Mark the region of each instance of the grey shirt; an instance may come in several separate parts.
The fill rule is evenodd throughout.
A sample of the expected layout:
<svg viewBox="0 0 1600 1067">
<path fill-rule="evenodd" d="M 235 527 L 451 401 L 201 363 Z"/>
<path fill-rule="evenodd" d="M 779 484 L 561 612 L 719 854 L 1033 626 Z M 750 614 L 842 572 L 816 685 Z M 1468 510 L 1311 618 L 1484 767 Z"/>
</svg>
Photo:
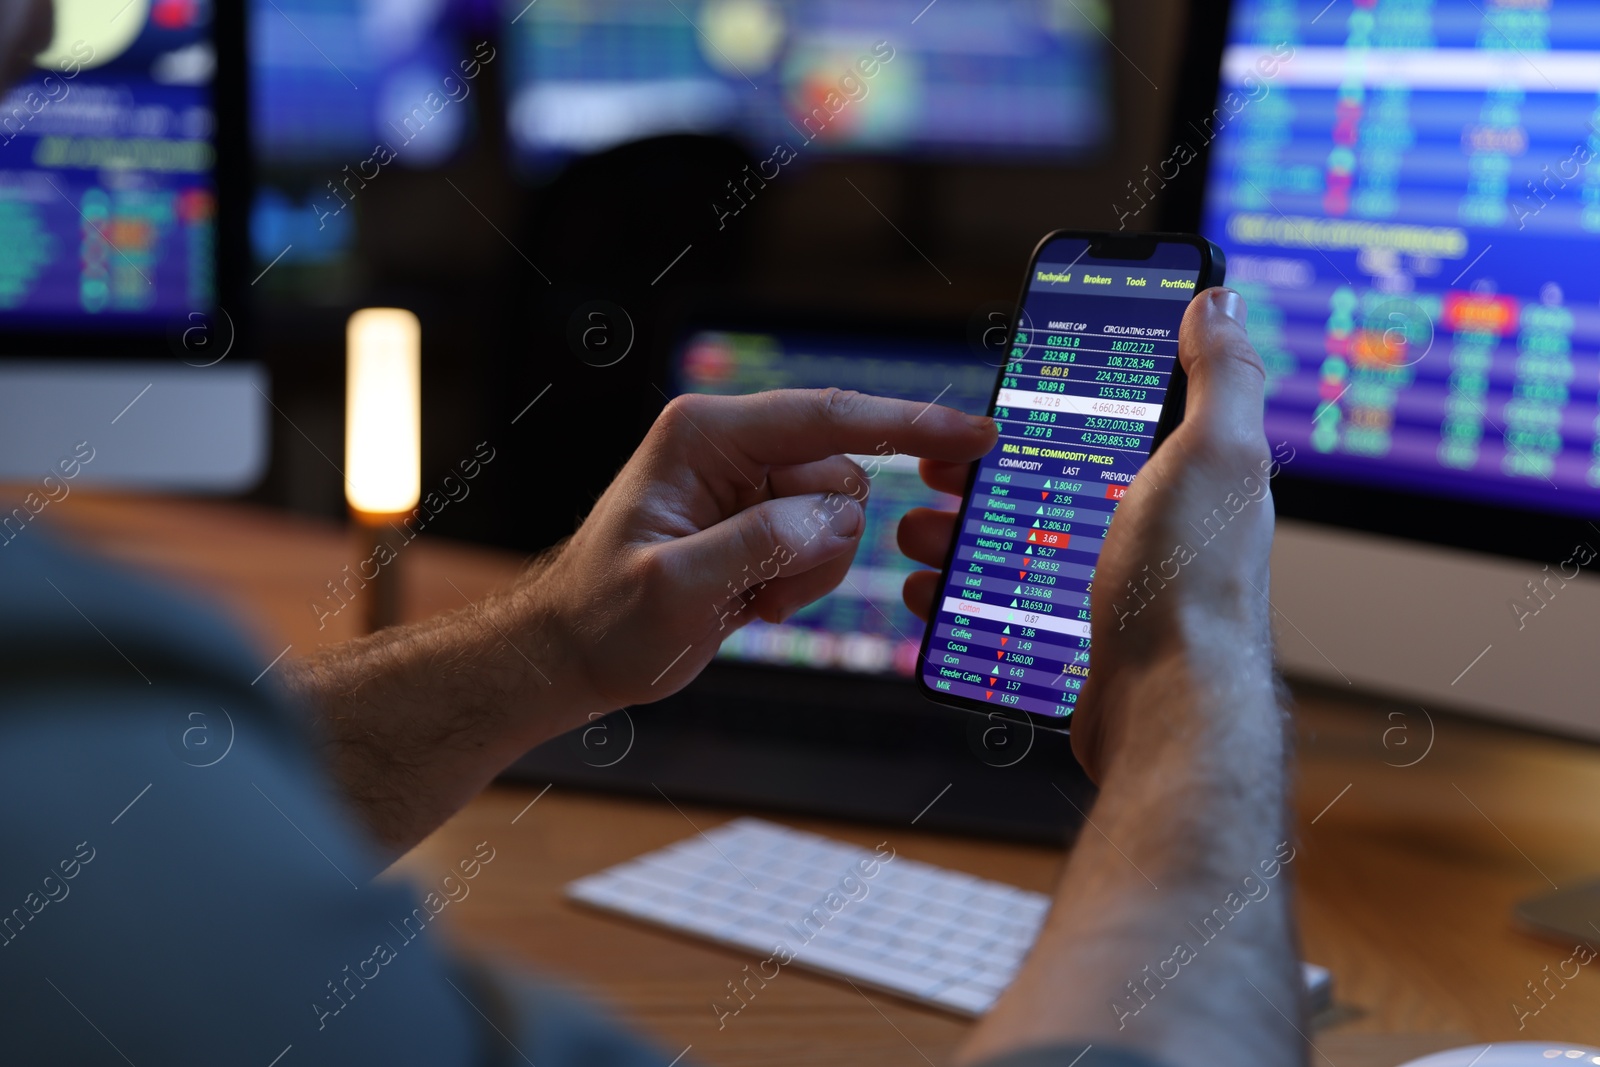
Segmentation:
<svg viewBox="0 0 1600 1067">
<path fill-rule="evenodd" d="M 429 893 L 371 880 L 382 865 L 315 759 L 305 718 L 273 683 L 272 652 L 255 649 L 213 610 L 163 587 L 49 544 L 44 529 L 30 527 L 0 545 L 0 1002 L 6 1006 L 5 1060 L 38 1065 L 229 1063 L 284 1066 L 373 1063 L 471 1067 L 530 1062 L 543 1067 L 664 1067 L 672 1058 L 559 990 L 505 967 L 454 960 L 443 951 L 433 923 L 493 861 L 497 842 L 488 839 L 451 866 Z M 1066 1066 L 1083 1052 L 1081 1044 L 1008 1057 L 1002 1067 Z M 1077 1067 L 1152 1067 L 1146 1062 L 1095 1047 Z"/>
</svg>

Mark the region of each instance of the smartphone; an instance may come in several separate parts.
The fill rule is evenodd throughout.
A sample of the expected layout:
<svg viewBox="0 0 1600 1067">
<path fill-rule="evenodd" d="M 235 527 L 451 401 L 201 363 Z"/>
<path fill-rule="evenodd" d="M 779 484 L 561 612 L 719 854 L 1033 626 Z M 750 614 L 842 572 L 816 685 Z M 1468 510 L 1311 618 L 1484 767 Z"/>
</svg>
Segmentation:
<svg viewBox="0 0 1600 1067">
<path fill-rule="evenodd" d="M 1197 235 L 1056 231 L 1046 236 L 1033 252 L 989 408 L 1000 429 L 996 447 L 974 465 L 919 656 L 917 679 L 923 693 L 938 703 L 989 714 L 998 709 L 1041 728 L 1065 732 L 1090 666 L 1090 593 L 1103 540 L 1118 501 L 1156 446 L 1182 419 L 1186 379 L 1176 357 L 1179 324 L 1194 294 L 1223 282 L 1225 257 L 1219 248 Z"/>
</svg>

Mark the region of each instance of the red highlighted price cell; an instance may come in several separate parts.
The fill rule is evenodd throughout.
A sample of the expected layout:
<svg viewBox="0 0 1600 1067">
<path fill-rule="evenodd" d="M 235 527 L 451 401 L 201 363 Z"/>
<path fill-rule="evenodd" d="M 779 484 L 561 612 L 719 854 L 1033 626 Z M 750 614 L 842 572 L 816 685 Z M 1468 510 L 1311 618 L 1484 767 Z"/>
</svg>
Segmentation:
<svg viewBox="0 0 1600 1067">
<path fill-rule="evenodd" d="M 1054 532 L 1037 529 L 1029 530 L 1028 543 L 1060 548 L 1068 547 L 1071 534 Z"/>
</svg>

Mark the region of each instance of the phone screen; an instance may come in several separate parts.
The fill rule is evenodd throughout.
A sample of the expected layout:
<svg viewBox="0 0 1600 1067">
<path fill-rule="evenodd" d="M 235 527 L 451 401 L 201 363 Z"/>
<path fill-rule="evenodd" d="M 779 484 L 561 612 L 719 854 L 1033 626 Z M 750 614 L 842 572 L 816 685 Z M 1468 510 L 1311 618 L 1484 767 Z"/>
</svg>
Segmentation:
<svg viewBox="0 0 1600 1067">
<path fill-rule="evenodd" d="M 991 409 L 1000 430 L 997 445 L 978 463 L 971 490 L 963 505 L 947 579 L 940 590 L 919 666 L 920 680 L 932 699 L 978 710 L 996 707 L 1022 711 L 1064 729 L 1089 670 L 1090 593 L 1105 532 L 1122 494 L 1150 454 L 1175 367 L 1179 324 L 1211 259 L 1198 243 L 1146 242 L 1141 259 L 1091 256 L 1089 236 L 1048 239 L 1036 253 Z"/>
</svg>

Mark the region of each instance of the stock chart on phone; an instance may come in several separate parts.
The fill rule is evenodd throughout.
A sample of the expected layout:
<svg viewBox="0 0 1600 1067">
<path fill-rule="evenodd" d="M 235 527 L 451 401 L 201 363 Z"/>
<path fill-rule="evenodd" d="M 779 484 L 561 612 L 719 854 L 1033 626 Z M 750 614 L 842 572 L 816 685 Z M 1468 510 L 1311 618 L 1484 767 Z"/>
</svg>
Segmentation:
<svg viewBox="0 0 1600 1067">
<path fill-rule="evenodd" d="M 917 567 L 900 552 L 895 535 L 899 520 L 914 505 L 955 509 L 956 499 L 932 492 L 920 480 L 915 459 L 905 455 L 863 456 L 855 457 L 871 474 L 871 489 L 866 506 L 866 525 L 853 566 L 837 589 L 778 625 L 753 619 L 724 640 L 719 656 L 728 660 L 862 673 L 912 675 L 924 626 L 903 604 L 901 590 L 905 577 Z M 691 333 L 678 349 L 673 375 L 677 391 L 733 395 L 778 388 L 846 388 L 925 403 L 933 400 L 974 414 L 985 411 L 998 369 L 961 345 L 928 344 L 883 337 L 705 330 Z"/>
<path fill-rule="evenodd" d="M 1089 671 L 1090 595 L 1113 512 L 1151 452 L 1177 359 L 1179 324 L 1201 277 L 1202 254 L 1197 246 L 1162 242 L 1143 260 L 1096 260 L 1081 236 L 1050 240 L 1038 253 L 992 413 L 1000 431 L 996 446 L 979 461 L 970 497 L 959 518 L 948 577 L 939 595 L 920 676 L 926 690 L 989 708 L 1012 709 L 1062 720 L 1071 715 Z M 1196 545 L 1220 530 L 1194 530 Z"/>
<path fill-rule="evenodd" d="M 1251 334 L 1269 369 L 1267 433 L 1297 448 L 1295 472 L 1373 486 L 1590 517 L 1600 514 L 1600 298 L 1600 163 L 1600 2 L 1585 0 L 1240 0 L 1233 10 L 1216 109 L 1175 144 L 1161 172 L 1170 176 L 1196 146 L 1211 146 L 1203 231 L 1226 250 L 1231 283 L 1248 297 Z"/>
</svg>

